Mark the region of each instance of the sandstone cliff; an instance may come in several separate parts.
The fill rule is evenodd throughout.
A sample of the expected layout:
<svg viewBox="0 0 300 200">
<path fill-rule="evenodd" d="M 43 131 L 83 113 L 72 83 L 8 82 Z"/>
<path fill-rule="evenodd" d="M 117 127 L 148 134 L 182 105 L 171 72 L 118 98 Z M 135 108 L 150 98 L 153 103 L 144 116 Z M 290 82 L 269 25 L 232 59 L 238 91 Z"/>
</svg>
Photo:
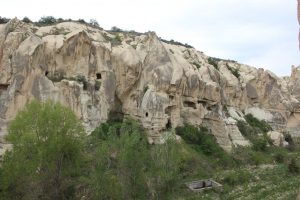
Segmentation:
<svg viewBox="0 0 300 200">
<path fill-rule="evenodd" d="M 43 101 L 49 99 L 60 102 L 71 108 L 82 121 L 88 133 L 101 123 L 109 119 L 129 116 L 138 120 L 148 132 L 151 142 L 161 142 L 165 131 L 172 128 L 188 123 L 207 126 L 223 148 L 230 151 L 233 145 L 247 145 L 248 141 L 240 133 L 236 125 L 237 118 L 243 120 L 243 116 L 248 113 L 252 113 L 257 118 L 266 120 L 277 132 L 289 132 L 295 138 L 300 137 L 300 67 L 293 67 L 291 76 L 281 78 L 269 71 L 262 69 L 258 69 L 232 61 L 212 58 L 188 46 L 163 41 L 153 32 L 142 34 L 131 32 L 107 32 L 98 28 L 74 22 L 65 22 L 50 26 L 39 27 L 14 19 L 5 24 L 0 25 L 0 136 L 5 135 L 7 125 L 24 106 L 29 100 L 36 99 Z"/>
</svg>

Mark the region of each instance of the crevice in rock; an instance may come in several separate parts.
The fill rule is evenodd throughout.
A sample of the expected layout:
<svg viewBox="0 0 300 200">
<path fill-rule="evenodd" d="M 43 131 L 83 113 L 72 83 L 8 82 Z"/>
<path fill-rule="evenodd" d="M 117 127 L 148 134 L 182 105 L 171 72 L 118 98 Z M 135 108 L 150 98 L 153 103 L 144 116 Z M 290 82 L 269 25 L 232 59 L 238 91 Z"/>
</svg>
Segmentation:
<svg viewBox="0 0 300 200">
<path fill-rule="evenodd" d="M 184 101 L 183 103 L 184 107 L 189 107 L 195 109 L 197 108 L 195 103 L 190 101 Z"/>
</svg>

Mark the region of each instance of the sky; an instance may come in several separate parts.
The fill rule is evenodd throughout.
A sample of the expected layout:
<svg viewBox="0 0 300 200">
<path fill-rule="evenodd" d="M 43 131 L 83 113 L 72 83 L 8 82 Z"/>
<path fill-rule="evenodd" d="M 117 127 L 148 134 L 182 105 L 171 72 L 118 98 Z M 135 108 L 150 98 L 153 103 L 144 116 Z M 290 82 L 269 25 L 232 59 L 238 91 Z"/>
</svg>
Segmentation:
<svg viewBox="0 0 300 200">
<path fill-rule="evenodd" d="M 70 1 L 66 0 L 6 0 L 1 2 L 0 11 L 0 16 L 12 18 L 15 17 L 22 19 L 25 15 L 35 22 L 43 16 L 52 16 L 59 18 L 83 19 L 88 22 L 91 19 L 96 19 L 101 27 L 105 29 L 110 29 L 113 25 L 126 30 L 134 30 L 140 32 L 155 31 L 159 37 L 170 40 L 173 39 L 180 42 L 189 44 L 193 46 L 198 50 L 210 56 L 233 60 L 256 67 L 268 69 L 272 71 L 279 76 L 290 75 L 292 65 L 300 66 L 300 54 L 298 46 L 298 33 L 299 27 L 297 19 L 296 7 L 297 1 L 293 0 L 172 0 L 74 0 Z"/>
</svg>

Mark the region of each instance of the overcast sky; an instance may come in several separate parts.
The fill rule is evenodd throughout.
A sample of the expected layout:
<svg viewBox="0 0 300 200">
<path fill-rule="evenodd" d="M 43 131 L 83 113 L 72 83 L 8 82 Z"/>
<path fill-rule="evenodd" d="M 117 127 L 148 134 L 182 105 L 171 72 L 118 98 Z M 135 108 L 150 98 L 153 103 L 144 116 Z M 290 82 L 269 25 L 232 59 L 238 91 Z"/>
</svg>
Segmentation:
<svg viewBox="0 0 300 200">
<path fill-rule="evenodd" d="M 254 66 L 269 69 L 279 75 L 290 75 L 291 65 L 300 65 L 300 53 L 298 49 L 298 24 L 296 14 L 296 0 L 104 0 L 74 0 L 70 1 L 58 0 L 2 0 L 0 8 L 0 15 L 6 17 L 17 17 L 21 19 L 26 16 L 35 21 L 44 16 L 52 16 L 56 17 L 77 19 L 81 18 L 87 21 L 90 19 L 96 19 L 102 28 L 109 29 L 113 26 L 128 30 L 135 30 L 141 32 L 154 31 L 161 37 L 167 39 L 173 39 L 180 42 L 189 44 L 210 56 L 236 60 L 240 62 Z"/>
</svg>

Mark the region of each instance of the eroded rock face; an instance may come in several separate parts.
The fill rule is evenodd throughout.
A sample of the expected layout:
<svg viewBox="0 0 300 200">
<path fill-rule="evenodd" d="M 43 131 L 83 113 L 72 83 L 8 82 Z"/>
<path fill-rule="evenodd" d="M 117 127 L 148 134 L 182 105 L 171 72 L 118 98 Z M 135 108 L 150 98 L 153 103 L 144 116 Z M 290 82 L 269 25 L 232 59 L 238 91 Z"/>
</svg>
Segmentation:
<svg viewBox="0 0 300 200">
<path fill-rule="evenodd" d="M 129 33 L 110 33 L 90 26 L 72 22 L 66 22 L 51 26 L 39 27 L 13 19 L 8 23 L 0 26 L 0 135 L 6 135 L 6 125 L 15 117 L 17 112 L 28 102 L 33 99 L 44 101 L 50 99 L 61 103 L 71 108 L 82 121 L 88 134 L 101 123 L 111 119 L 127 116 L 137 119 L 148 132 L 152 142 L 161 141 L 161 133 L 167 130 L 187 123 L 207 126 L 222 147 L 230 152 L 233 145 L 249 145 L 239 131 L 236 125 L 236 120 L 243 119 L 244 114 L 251 113 L 258 118 L 268 121 L 277 132 L 291 131 L 294 137 L 299 137 L 300 119 L 300 67 L 293 68 L 292 77 L 280 78 L 271 72 L 226 60 L 216 60 L 213 64 L 211 58 L 193 48 L 163 42 L 152 32 L 143 34 Z"/>
</svg>

